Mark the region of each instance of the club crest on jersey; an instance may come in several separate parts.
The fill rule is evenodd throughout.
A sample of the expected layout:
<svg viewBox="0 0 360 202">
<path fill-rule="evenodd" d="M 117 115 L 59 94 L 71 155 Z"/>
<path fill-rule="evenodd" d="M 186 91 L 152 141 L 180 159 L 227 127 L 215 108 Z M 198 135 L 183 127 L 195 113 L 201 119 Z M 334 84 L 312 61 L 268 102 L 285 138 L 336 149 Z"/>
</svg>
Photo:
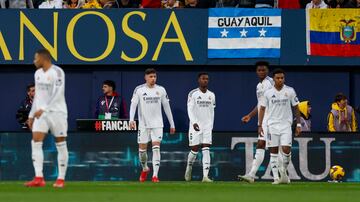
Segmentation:
<svg viewBox="0 0 360 202">
<path fill-rule="evenodd" d="M 156 90 L 156 95 L 160 96 L 159 95 L 161 94 L 157 91 Z"/>
<path fill-rule="evenodd" d="M 285 93 L 285 97 L 288 97 L 288 95 L 289 94 Z"/>
<path fill-rule="evenodd" d="M 211 99 L 210 95 L 208 99 L 211 100 Z"/>
</svg>

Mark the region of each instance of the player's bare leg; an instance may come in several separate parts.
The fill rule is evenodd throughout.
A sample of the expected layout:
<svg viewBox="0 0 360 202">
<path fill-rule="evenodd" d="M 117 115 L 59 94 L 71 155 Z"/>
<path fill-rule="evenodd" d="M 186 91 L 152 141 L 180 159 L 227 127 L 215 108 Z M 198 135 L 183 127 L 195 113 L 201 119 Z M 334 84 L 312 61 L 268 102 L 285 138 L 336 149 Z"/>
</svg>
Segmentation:
<svg viewBox="0 0 360 202">
<path fill-rule="evenodd" d="M 208 174 L 210 170 L 210 160 L 211 162 L 210 153 L 210 144 L 203 144 L 202 147 L 202 155 L 203 171 L 203 178 L 202 182 L 214 182 L 208 176 Z"/>
<path fill-rule="evenodd" d="M 42 149 L 44 139 L 46 134 L 42 132 L 33 132 L 31 144 L 32 152 L 32 159 L 35 172 L 35 176 L 33 180 L 26 183 L 24 185 L 28 187 L 42 187 L 46 185 L 43 175 L 43 159 L 44 161 L 43 147 Z"/>
<path fill-rule="evenodd" d="M 58 188 L 63 188 L 65 185 L 65 179 L 68 163 L 68 158 L 69 158 L 67 145 L 66 138 L 67 137 L 57 137 L 55 138 L 56 144 L 56 146 L 58 154 L 57 158 L 58 162 L 58 177 L 56 181 L 53 185 L 53 187 Z"/>
<path fill-rule="evenodd" d="M 140 182 L 145 182 L 147 178 L 147 176 L 150 171 L 150 170 L 147 164 L 148 159 L 147 150 L 147 144 L 139 144 L 139 159 L 142 167 L 142 171 L 140 176 L 139 179 Z"/>
<path fill-rule="evenodd" d="M 279 170 L 281 175 L 280 182 L 284 184 L 289 184 L 290 182 L 290 180 L 287 174 L 287 168 L 291 160 L 291 147 L 289 146 L 281 146 L 281 151 L 280 149 L 279 155 L 281 155 L 282 163 Z"/>
<path fill-rule="evenodd" d="M 265 144 L 266 144 L 265 140 L 258 139 L 255 156 L 253 160 L 251 169 L 249 173 L 245 175 L 241 176 L 241 175 L 238 176 L 240 180 L 246 181 L 246 182 L 250 183 L 254 183 L 255 179 L 256 173 L 258 170 L 264 159 L 265 151 Z"/>
<path fill-rule="evenodd" d="M 159 172 L 161 156 L 160 151 L 160 142 L 152 142 L 152 157 L 153 171 L 152 182 L 157 183 L 159 182 L 158 173 Z"/>
<path fill-rule="evenodd" d="M 273 175 L 274 180 L 273 184 L 280 184 L 279 171 L 278 153 L 279 148 L 277 147 L 270 147 L 270 162 Z"/>
<path fill-rule="evenodd" d="M 192 175 L 192 168 L 193 164 L 195 161 L 196 160 L 199 149 L 200 146 L 198 145 L 194 146 L 193 147 L 192 145 L 191 150 L 188 155 L 187 164 L 185 175 L 185 180 L 187 181 L 191 181 Z"/>
</svg>

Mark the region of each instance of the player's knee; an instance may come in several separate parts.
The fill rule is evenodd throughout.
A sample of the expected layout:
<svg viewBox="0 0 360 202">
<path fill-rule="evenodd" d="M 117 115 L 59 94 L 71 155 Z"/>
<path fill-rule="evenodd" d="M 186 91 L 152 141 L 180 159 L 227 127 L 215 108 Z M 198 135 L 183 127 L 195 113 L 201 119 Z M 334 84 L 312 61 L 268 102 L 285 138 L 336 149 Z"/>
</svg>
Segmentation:
<svg viewBox="0 0 360 202">
<path fill-rule="evenodd" d="M 199 146 L 197 145 L 195 146 L 191 146 L 191 150 L 194 152 L 198 152 L 199 150 Z"/>
<path fill-rule="evenodd" d="M 289 154 L 291 151 L 291 147 L 286 146 L 282 146 L 282 152 L 285 154 Z"/>
<path fill-rule="evenodd" d="M 55 140 L 56 143 L 58 143 L 66 141 L 66 137 L 56 137 Z"/>
<path fill-rule="evenodd" d="M 211 145 L 209 144 L 204 144 L 203 143 L 202 148 L 210 148 Z"/>
<path fill-rule="evenodd" d="M 147 144 L 139 144 L 139 150 L 146 151 L 147 149 Z"/>
<path fill-rule="evenodd" d="M 257 144 L 257 149 L 265 149 L 265 141 L 259 140 Z"/>
<path fill-rule="evenodd" d="M 160 147 L 160 142 L 152 142 L 152 145 L 153 147 L 156 146 Z"/>
<path fill-rule="evenodd" d="M 32 136 L 32 140 L 35 142 L 42 142 L 44 140 L 45 136 L 45 134 L 40 132 L 34 132 Z"/>
<path fill-rule="evenodd" d="M 270 153 L 277 154 L 278 152 L 278 147 L 271 147 L 270 149 Z"/>
</svg>

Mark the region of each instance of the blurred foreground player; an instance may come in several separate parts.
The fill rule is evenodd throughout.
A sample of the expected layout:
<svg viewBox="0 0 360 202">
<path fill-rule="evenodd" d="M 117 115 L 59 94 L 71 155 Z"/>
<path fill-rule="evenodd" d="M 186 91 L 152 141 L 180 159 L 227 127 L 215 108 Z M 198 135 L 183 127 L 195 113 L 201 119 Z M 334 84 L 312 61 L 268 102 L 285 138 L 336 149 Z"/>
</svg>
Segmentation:
<svg viewBox="0 0 360 202">
<path fill-rule="evenodd" d="M 160 146 L 163 135 L 163 127 L 164 127 L 161 107 L 163 107 L 166 115 L 170 124 L 170 134 L 175 134 L 175 127 L 167 93 L 164 87 L 156 84 L 157 77 L 156 70 L 150 68 L 145 71 L 145 77 L 146 83 L 136 87 L 131 101 L 130 112 L 130 125 L 131 129 L 136 129 L 134 120 L 136 109 L 138 109 L 138 118 L 139 122 L 138 131 L 139 157 L 142 167 L 142 171 L 139 179 L 140 183 L 145 181 L 150 170 L 147 164 L 148 157 L 147 156 L 147 146 L 149 142 L 152 142 L 152 157 L 153 173 L 152 182 L 159 182 L 158 174 L 160 166 Z"/>
<path fill-rule="evenodd" d="M 198 76 L 199 87 L 191 91 L 188 96 L 187 110 L 190 121 L 189 128 L 189 146 L 192 148 L 188 156 L 185 178 L 186 181 L 191 181 L 192 173 L 192 166 L 196 159 L 200 146 L 202 149 L 203 177 L 202 182 L 212 182 L 208 175 L 210 168 L 210 147 L 212 143 L 212 133 L 214 121 L 214 109 L 216 105 L 215 94 L 208 89 L 209 77 L 207 73 L 200 73 Z"/>
<path fill-rule="evenodd" d="M 49 131 L 54 135 L 58 154 L 58 177 L 53 186 L 59 188 L 64 187 L 65 183 L 64 183 L 68 162 L 68 152 L 66 140 L 68 127 L 67 118 L 67 107 L 64 94 L 65 92 L 65 75 L 62 69 L 51 62 L 51 56 L 48 50 L 42 49 L 36 52 L 34 59 L 34 63 L 37 69 L 34 76 L 36 92 L 31 110 L 29 114 L 29 127 L 33 132 L 31 145 L 32 149 L 32 158 L 35 171 L 35 177 L 32 181 L 25 183 L 25 186 L 32 187 L 41 187 L 45 186 L 45 181 L 43 175 L 43 166 L 44 156 L 42 147 L 44 138 Z"/>
</svg>

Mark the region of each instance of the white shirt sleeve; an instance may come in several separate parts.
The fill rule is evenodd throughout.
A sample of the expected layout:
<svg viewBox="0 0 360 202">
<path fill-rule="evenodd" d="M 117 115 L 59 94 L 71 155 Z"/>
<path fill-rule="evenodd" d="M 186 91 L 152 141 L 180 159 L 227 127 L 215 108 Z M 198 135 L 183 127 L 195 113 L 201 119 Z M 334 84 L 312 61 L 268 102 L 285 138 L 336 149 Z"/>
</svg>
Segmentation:
<svg viewBox="0 0 360 202">
<path fill-rule="evenodd" d="M 194 113 L 195 99 L 189 94 L 188 98 L 187 109 L 189 119 L 192 124 L 198 123 L 198 121 Z"/>
<path fill-rule="evenodd" d="M 61 71 L 60 71 L 56 73 L 52 82 L 53 82 L 53 85 L 52 94 L 47 105 L 46 106 L 42 108 L 42 110 L 47 112 L 51 110 L 54 106 L 55 104 L 61 100 L 64 95 L 63 96 L 65 85 L 65 76 L 63 72 Z"/>
<path fill-rule="evenodd" d="M 295 106 L 299 104 L 299 102 L 298 98 L 294 89 L 292 89 L 292 93 L 291 102 L 292 106 Z"/>
<path fill-rule="evenodd" d="M 131 100 L 130 111 L 130 121 L 134 121 L 135 114 L 137 106 L 139 102 L 139 97 L 137 93 L 137 89 L 135 89 Z"/>
<path fill-rule="evenodd" d="M 216 110 L 214 110 L 216 106 L 216 101 L 215 94 L 213 94 L 213 107 L 211 111 L 210 110 L 211 114 L 212 126 L 213 129 L 214 121 L 214 111 Z"/>
<path fill-rule="evenodd" d="M 171 110 L 168 96 L 166 91 L 163 87 L 163 93 L 161 97 L 161 101 L 164 109 L 164 111 L 168 119 L 170 126 L 170 128 L 175 128 L 175 126 Z"/>
<path fill-rule="evenodd" d="M 265 92 L 262 99 L 260 99 L 259 104 L 260 102 L 260 106 L 267 108 L 268 108 L 268 100 L 267 93 Z"/>
</svg>

